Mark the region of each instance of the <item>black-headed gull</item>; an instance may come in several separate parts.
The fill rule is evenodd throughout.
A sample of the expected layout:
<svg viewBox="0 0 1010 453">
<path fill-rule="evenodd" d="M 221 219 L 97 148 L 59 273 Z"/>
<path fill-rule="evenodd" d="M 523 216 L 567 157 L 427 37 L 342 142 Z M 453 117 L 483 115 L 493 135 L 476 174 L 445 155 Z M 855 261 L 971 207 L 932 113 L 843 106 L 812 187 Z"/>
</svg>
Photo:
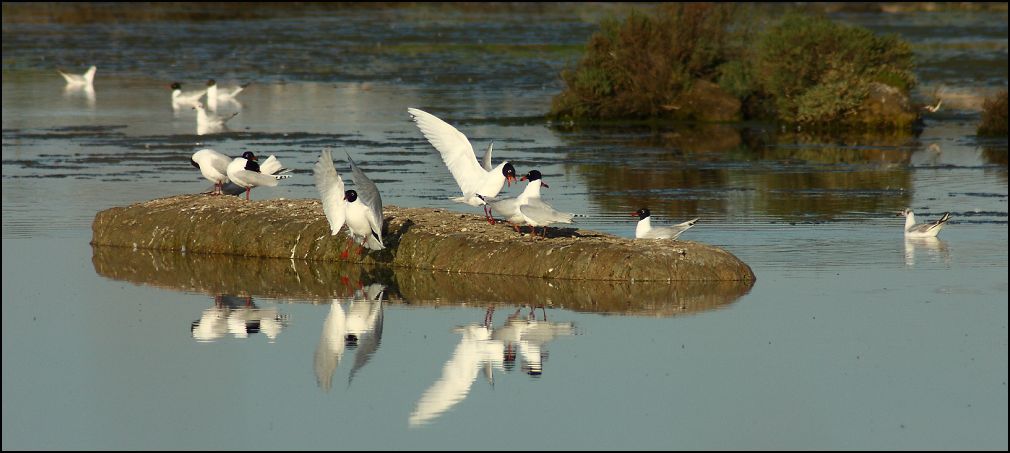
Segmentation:
<svg viewBox="0 0 1010 453">
<path fill-rule="evenodd" d="M 490 213 L 497 212 L 504 216 L 506 221 L 510 223 L 517 232 L 518 230 L 517 224 L 521 224 L 526 221 L 519 209 L 521 205 L 531 203 L 542 203 L 541 196 L 541 187 L 549 187 L 542 179 L 542 174 L 537 170 L 532 170 L 520 178 L 520 181 L 528 181 L 527 185 L 519 196 L 515 197 L 501 198 L 480 197 L 486 201 Z"/>
<path fill-rule="evenodd" d="M 259 186 L 273 187 L 278 185 L 279 180 L 291 177 L 282 166 L 279 160 L 272 155 L 267 158 L 261 166 L 258 162 L 258 158 L 251 151 L 246 151 L 239 157 L 234 159 L 229 163 L 226 173 L 230 182 L 245 189 L 247 201 L 250 199 L 251 188 Z"/>
<path fill-rule="evenodd" d="M 356 349 L 355 360 L 348 378 L 348 386 L 355 375 L 369 360 L 378 349 L 381 342 L 383 317 L 383 304 L 382 300 L 385 286 L 376 282 L 354 291 L 346 310 L 341 304 L 348 299 L 333 299 L 329 313 L 325 319 L 314 359 L 314 368 L 318 384 L 325 393 L 331 389 L 333 375 L 347 349 Z"/>
<path fill-rule="evenodd" d="M 233 103 L 238 104 L 238 101 L 235 97 L 249 85 L 249 83 L 243 84 L 237 87 L 231 88 L 226 90 L 222 88 L 220 91 L 216 82 L 214 79 L 209 79 L 207 83 L 206 96 L 207 94 L 207 107 L 212 111 L 216 111 L 218 107 L 218 102 L 227 103 Z"/>
<path fill-rule="evenodd" d="M 183 107 L 194 107 L 199 103 L 201 98 L 205 95 L 206 89 L 194 91 L 182 91 L 181 84 L 177 82 L 174 82 L 169 86 L 172 91 L 171 97 L 173 109 L 177 110 Z"/>
<path fill-rule="evenodd" d="M 908 208 L 898 213 L 897 216 L 904 216 L 906 219 L 904 227 L 904 236 L 910 238 L 925 238 L 936 237 L 945 225 L 950 220 L 950 213 L 946 212 L 937 220 L 933 222 L 919 224 L 915 223 L 915 217 L 912 209 Z"/>
<path fill-rule="evenodd" d="M 431 114 L 415 108 L 408 108 L 409 114 L 427 140 L 439 151 L 443 161 L 458 184 L 464 196 L 452 198 L 453 201 L 464 203 L 474 206 L 485 206 L 485 215 L 491 223 L 491 218 L 481 197 L 496 197 L 506 183 L 510 186 L 516 179 L 516 172 L 512 164 L 506 161 L 491 169 L 485 169 L 484 166 L 490 167 L 490 146 L 485 155 L 485 164 L 478 162 L 473 147 L 465 135 L 452 126 Z"/>
<path fill-rule="evenodd" d="M 209 148 L 205 148 L 198 151 L 193 154 L 190 160 L 191 164 L 198 169 L 204 177 L 215 185 L 212 194 L 217 195 L 222 194 L 222 187 L 228 182 L 227 169 L 232 160 L 227 156 Z"/>
<path fill-rule="evenodd" d="M 224 131 L 227 121 L 236 116 L 240 112 L 235 112 L 227 116 L 220 116 L 214 113 L 209 113 L 201 102 L 197 102 L 193 107 L 197 112 L 197 135 L 203 135 L 220 132 Z"/>
<path fill-rule="evenodd" d="M 346 224 L 350 233 L 349 240 L 360 238 L 359 245 L 374 251 L 383 249 L 382 234 L 383 218 L 381 197 L 375 184 L 359 169 L 348 154 L 348 161 L 351 167 L 353 180 L 357 190 L 345 190 L 343 179 L 336 170 L 332 158 L 330 149 L 324 149 L 314 167 L 315 184 L 321 198 L 324 212 L 331 229 L 331 235 L 336 235 L 342 227 Z M 346 250 L 342 256 L 346 258 Z"/>
<path fill-rule="evenodd" d="M 81 75 L 75 74 L 70 74 L 58 69 L 59 74 L 65 79 L 68 87 L 78 87 L 93 86 L 93 81 L 97 68 L 93 64 L 86 72 Z"/>
<path fill-rule="evenodd" d="M 636 239 L 675 239 L 685 231 L 689 229 L 695 225 L 700 218 L 697 218 L 678 224 L 671 226 L 652 227 L 651 222 L 651 211 L 647 208 L 643 208 L 631 214 L 631 216 L 637 216 L 639 219 L 636 229 L 635 235 Z"/>
</svg>

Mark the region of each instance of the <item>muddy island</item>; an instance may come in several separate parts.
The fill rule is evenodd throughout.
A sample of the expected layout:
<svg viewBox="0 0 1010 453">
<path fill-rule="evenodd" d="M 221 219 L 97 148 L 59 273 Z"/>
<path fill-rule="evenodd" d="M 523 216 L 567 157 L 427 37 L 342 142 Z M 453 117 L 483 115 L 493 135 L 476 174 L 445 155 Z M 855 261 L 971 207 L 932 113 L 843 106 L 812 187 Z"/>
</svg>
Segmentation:
<svg viewBox="0 0 1010 453">
<path fill-rule="evenodd" d="M 94 220 L 92 245 L 120 247 L 297 260 L 350 262 L 467 274 L 486 274 L 582 280 L 655 281 L 752 281 L 756 278 L 749 266 L 725 250 L 693 241 L 635 240 L 578 228 L 549 228 L 546 238 L 518 234 L 507 224 L 490 225 L 480 216 L 441 209 L 384 207 L 384 250 L 358 254 L 357 244 L 349 244 L 344 232 L 332 237 L 319 199 L 279 199 L 249 202 L 235 197 L 200 195 L 178 195 L 99 211 Z"/>
</svg>

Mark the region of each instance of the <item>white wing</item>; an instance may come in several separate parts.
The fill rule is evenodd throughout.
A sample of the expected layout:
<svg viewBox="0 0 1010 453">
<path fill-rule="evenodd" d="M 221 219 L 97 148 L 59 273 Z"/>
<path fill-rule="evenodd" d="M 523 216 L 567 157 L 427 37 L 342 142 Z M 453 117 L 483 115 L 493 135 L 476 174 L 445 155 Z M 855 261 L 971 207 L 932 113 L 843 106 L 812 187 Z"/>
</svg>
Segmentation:
<svg viewBox="0 0 1010 453">
<path fill-rule="evenodd" d="M 85 83 L 92 84 L 94 79 L 95 74 L 97 69 L 96 66 L 92 65 L 84 74 L 83 77 L 85 81 Z"/>
<path fill-rule="evenodd" d="M 278 159 L 274 155 L 270 155 L 260 166 L 260 172 L 264 174 L 270 175 L 274 175 L 280 172 L 286 172 L 290 170 L 284 169 L 282 165 Z"/>
<path fill-rule="evenodd" d="M 223 174 L 227 174 L 227 168 L 231 161 L 231 159 L 223 154 L 209 148 L 205 148 L 200 150 L 193 154 L 192 159 L 200 165 L 207 165 Z"/>
<path fill-rule="evenodd" d="M 531 225 L 544 226 L 554 223 L 572 223 L 573 213 L 567 213 L 558 211 L 540 200 L 532 201 L 519 207 L 521 214 L 526 218 Z"/>
<path fill-rule="evenodd" d="M 355 188 L 361 201 L 368 209 L 368 221 L 371 229 L 379 239 L 377 239 L 372 235 L 366 242 L 370 249 L 377 250 L 385 247 L 381 239 L 382 235 L 383 218 L 382 203 L 380 194 L 376 186 L 372 180 L 366 176 L 362 170 L 358 167 L 348 153 L 347 156 L 352 172 L 352 179 L 355 184 Z"/>
<path fill-rule="evenodd" d="M 700 218 L 696 218 L 676 225 L 663 227 L 654 227 L 647 233 L 642 238 L 657 239 L 677 239 L 681 234 L 695 225 Z"/>
<path fill-rule="evenodd" d="M 479 190 L 482 182 L 489 174 L 478 163 L 472 146 L 466 136 L 452 126 L 438 118 L 424 111 L 408 107 L 408 112 L 428 141 L 439 151 L 444 162 L 464 194 L 474 194 Z"/>
<path fill-rule="evenodd" d="M 482 159 L 481 164 L 484 170 L 489 172 L 493 170 L 492 160 L 492 156 L 493 140 L 489 145 Z"/>
<path fill-rule="evenodd" d="M 345 222 L 346 210 L 344 195 L 344 184 L 333 163 L 330 149 L 324 149 L 314 167 L 315 185 L 320 194 L 325 215 L 331 227 L 331 235 L 336 235 Z"/>
</svg>

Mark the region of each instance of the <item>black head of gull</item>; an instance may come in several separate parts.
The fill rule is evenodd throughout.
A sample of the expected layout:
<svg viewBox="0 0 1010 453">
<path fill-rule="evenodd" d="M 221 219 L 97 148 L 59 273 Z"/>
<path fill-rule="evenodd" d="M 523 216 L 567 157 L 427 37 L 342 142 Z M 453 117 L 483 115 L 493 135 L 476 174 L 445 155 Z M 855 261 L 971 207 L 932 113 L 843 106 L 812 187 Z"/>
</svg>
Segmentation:
<svg viewBox="0 0 1010 453">
<path fill-rule="evenodd" d="M 502 172 L 505 177 L 507 183 L 510 186 L 512 182 L 516 182 L 517 180 L 516 175 L 516 171 L 514 167 L 511 163 L 506 163 L 503 167 Z"/>
<path fill-rule="evenodd" d="M 358 196 L 357 192 L 354 190 L 349 190 L 345 191 L 345 200 L 351 203 L 353 203 L 356 199 L 357 201 Z"/>
<path fill-rule="evenodd" d="M 538 180 L 540 180 L 543 187 L 549 187 L 542 179 L 542 173 L 537 170 L 532 170 L 527 173 L 528 174 L 523 176 L 520 180 L 527 180 L 531 182 Z"/>
<path fill-rule="evenodd" d="M 217 82 L 213 79 L 209 79 L 206 84 L 209 87 L 214 86 L 216 83 Z"/>
<path fill-rule="evenodd" d="M 631 214 L 631 216 L 638 216 L 640 220 L 643 220 L 649 217 L 650 217 L 651 213 L 649 209 L 647 208 L 643 208 Z"/>
</svg>

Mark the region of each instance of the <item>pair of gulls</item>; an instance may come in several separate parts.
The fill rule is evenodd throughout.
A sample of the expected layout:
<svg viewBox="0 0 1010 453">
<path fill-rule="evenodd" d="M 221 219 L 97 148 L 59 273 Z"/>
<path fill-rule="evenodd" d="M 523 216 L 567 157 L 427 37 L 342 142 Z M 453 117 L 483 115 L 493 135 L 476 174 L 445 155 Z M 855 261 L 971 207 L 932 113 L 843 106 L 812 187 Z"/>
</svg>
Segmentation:
<svg viewBox="0 0 1010 453">
<path fill-rule="evenodd" d="M 232 184 L 246 191 L 246 200 L 249 200 L 251 189 L 257 186 L 277 186 L 279 180 L 291 177 L 289 169 L 285 169 L 275 155 L 270 155 L 261 165 L 253 152 L 245 151 L 240 157 L 232 158 L 212 149 L 206 148 L 198 151 L 192 155 L 190 161 L 193 166 L 199 169 L 204 177 L 215 184 L 212 194 L 222 194 L 225 184 Z"/>
<path fill-rule="evenodd" d="M 482 160 L 478 163 L 473 147 L 465 135 L 454 127 L 431 114 L 415 108 L 408 108 L 408 112 L 424 136 L 439 152 L 464 195 L 451 200 L 475 206 L 484 206 L 486 217 L 491 224 L 495 223 L 491 212 L 498 211 L 519 232 L 518 224 L 530 225 L 532 234 L 536 235 L 535 226 L 543 226 L 545 236 L 547 226 L 556 223 L 571 224 L 576 214 L 558 211 L 541 199 L 541 187 L 549 187 L 538 170 L 532 170 L 519 179 L 529 181 L 523 192 L 518 197 L 500 198 L 496 197 L 507 182 L 509 186 L 515 181 L 516 173 L 514 166 L 506 161 L 495 167 L 491 165 L 492 142 L 487 149 Z M 669 227 L 652 227 L 651 222 L 651 213 L 646 207 L 632 214 L 640 218 L 636 231 L 636 238 L 674 239 L 697 223 L 698 218 Z"/>
<path fill-rule="evenodd" d="M 219 103 L 229 103 L 240 105 L 235 97 L 250 84 L 244 84 L 229 90 L 218 90 L 215 79 L 210 79 L 204 89 L 192 91 L 183 91 L 180 83 L 176 82 L 170 85 L 172 92 L 172 107 L 177 112 L 180 108 L 187 107 L 197 110 L 197 134 L 202 135 L 224 131 L 226 122 L 238 115 L 238 111 L 226 116 L 216 114 Z M 200 100 L 206 95 L 207 103 L 206 108 Z"/>
</svg>

